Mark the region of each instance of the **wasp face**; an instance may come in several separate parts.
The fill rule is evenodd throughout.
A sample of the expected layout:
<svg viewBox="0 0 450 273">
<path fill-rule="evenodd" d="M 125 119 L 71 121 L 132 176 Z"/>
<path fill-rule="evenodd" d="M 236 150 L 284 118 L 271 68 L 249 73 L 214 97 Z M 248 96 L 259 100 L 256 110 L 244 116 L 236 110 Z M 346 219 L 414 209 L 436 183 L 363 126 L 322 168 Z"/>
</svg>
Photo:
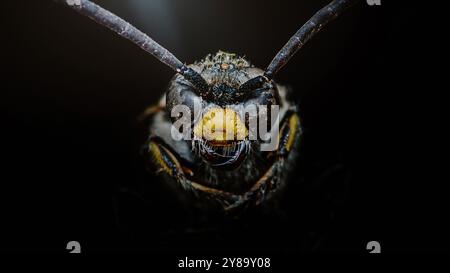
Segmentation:
<svg viewBox="0 0 450 273">
<path fill-rule="evenodd" d="M 155 166 L 184 188 L 196 193 L 197 198 L 200 194 L 206 195 L 205 200 L 215 200 L 226 210 L 236 208 L 249 203 L 258 204 L 280 186 L 284 180 L 282 174 L 287 171 L 295 155 L 294 151 L 300 137 L 300 123 L 296 103 L 289 99 L 287 88 L 272 82 L 273 77 L 306 42 L 325 25 L 357 1 L 353 0 L 335 0 L 320 10 L 305 24 L 301 27 L 272 60 L 265 71 L 251 66 L 245 59 L 223 52 L 208 56 L 203 60 L 187 67 L 171 53 L 145 34 L 114 14 L 87 0 L 80 1 L 59 1 L 114 31 L 123 37 L 131 41 L 177 72 L 176 76 L 171 81 L 167 92 L 157 107 L 149 107 L 142 117 L 152 116 L 148 149 Z M 180 105 L 189 110 L 188 120 L 184 117 L 184 127 L 188 127 L 190 140 L 181 141 L 172 134 L 174 125 L 180 117 L 171 115 L 174 109 Z M 259 149 L 258 145 L 267 147 L 258 137 L 253 139 L 254 132 L 261 133 L 260 125 L 277 132 L 275 145 L 270 144 L 271 150 Z M 276 130 L 270 128 L 273 124 L 271 105 L 279 106 Z M 261 122 L 261 116 L 266 116 L 266 122 Z M 252 105 L 254 112 L 246 112 Z"/>
<path fill-rule="evenodd" d="M 168 111 L 172 111 L 177 104 L 187 106 L 192 114 L 190 125 L 191 146 L 195 153 L 200 156 L 210 167 L 230 170 L 239 167 L 251 150 L 256 148 L 258 141 L 249 139 L 249 131 L 257 132 L 257 128 L 253 128 L 249 126 L 257 124 L 251 120 L 257 118 L 260 105 L 269 106 L 277 103 L 278 93 L 269 82 L 256 90 L 241 90 L 242 84 L 253 78 L 263 74 L 262 70 L 252 67 L 245 59 L 237 57 L 233 54 L 218 52 L 215 56 L 209 55 L 203 60 L 190 67 L 197 72 L 205 79 L 210 87 L 207 92 L 199 94 L 190 83 L 180 76 L 174 78 L 168 90 L 167 97 Z M 257 112 L 250 113 L 248 109 L 255 109 Z"/>
<path fill-rule="evenodd" d="M 281 175 L 286 169 L 284 164 L 293 160 L 294 153 L 290 153 L 299 138 L 300 127 L 295 104 L 287 98 L 287 88 L 266 79 L 259 81 L 264 76 L 264 71 L 251 65 L 244 59 L 229 53 L 219 52 L 214 55 L 209 55 L 203 60 L 188 66 L 192 71 L 204 78 L 206 88 L 198 88 L 181 73 L 175 75 L 170 83 L 161 105 L 166 111 L 157 113 L 152 120 L 149 150 L 157 167 L 167 173 L 185 188 L 199 195 L 206 195 L 205 199 L 220 203 L 222 208 L 231 209 L 250 202 L 254 203 L 264 199 L 278 188 L 283 182 Z M 276 132 L 276 136 L 270 138 L 276 143 L 271 150 L 261 149 L 268 141 L 258 134 L 265 130 L 259 130 L 263 124 L 267 131 Z"/>
</svg>

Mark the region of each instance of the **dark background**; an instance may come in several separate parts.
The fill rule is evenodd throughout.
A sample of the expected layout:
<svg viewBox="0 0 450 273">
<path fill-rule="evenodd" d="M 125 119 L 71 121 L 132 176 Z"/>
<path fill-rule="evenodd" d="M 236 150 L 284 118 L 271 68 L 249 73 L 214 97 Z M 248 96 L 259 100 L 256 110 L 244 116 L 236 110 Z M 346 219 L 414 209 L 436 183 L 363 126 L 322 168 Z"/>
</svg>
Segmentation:
<svg viewBox="0 0 450 273">
<path fill-rule="evenodd" d="M 201 252 L 293 253 L 315 251 L 348 251 L 365 253 L 368 240 L 380 241 L 383 252 L 443 250 L 446 230 L 443 197 L 435 183 L 439 178 L 427 166 L 432 159 L 427 154 L 430 141 L 425 139 L 431 121 L 427 119 L 427 93 L 414 93 L 431 87 L 421 72 L 426 69 L 423 44 L 419 42 L 424 34 L 420 11 L 411 2 L 395 5 L 384 0 L 381 7 L 369 6 L 363 1 L 327 27 L 303 48 L 276 77 L 278 82 L 289 84 L 295 89 L 305 132 L 296 171 L 278 210 L 257 209 L 240 219 L 204 218 L 177 203 L 175 196 L 146 169 L 145 162 L 139 151 L 146 138 L 146 125 L 138 123 L 136 117 L 147 107 L 160 99 L 173 72 L 134 45 L 91 21 L 51 1 L 1 1 L 1 71 L 0 198 L 1 226 L 0 249 L 7 251 L 65 251 L 66 242 L 76 240 L 81 243 L 83 252 L 116 251 L 139 251 L 190 253 Z M 182 61 L 190 63 L 220 49 L 244 55 L 256 66 L 264 68 L 289 38 L 305 21 L 328 1 L 179 1 L 126 1 L 95 1 L 134 24 L 171 51 Z"/>
</svg>

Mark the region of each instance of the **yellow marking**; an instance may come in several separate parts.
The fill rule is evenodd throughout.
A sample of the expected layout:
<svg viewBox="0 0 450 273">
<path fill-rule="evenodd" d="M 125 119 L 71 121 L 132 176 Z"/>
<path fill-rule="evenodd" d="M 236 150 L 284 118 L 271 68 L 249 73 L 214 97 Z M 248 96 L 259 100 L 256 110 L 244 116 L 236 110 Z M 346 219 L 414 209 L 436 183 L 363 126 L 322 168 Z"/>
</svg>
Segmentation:
<svg viewBox="0 0 450 273">
<path fill-rule="evenodd" d="M 188 176 L 193 176 L 194 174 L 194 172 L 190 169 L 186 167 L 183 166 L 182 168 L 184 173 L 190 175 Z"/>
<path fill-rule="evenodd" d="M 297 114 L 293 114 L 290 118 L 289 121 L 290 133 L 287 142 L 286 147 L 287 151 L 290 151 L 294 143 L 297 131 L 297 128 L 299 124 L 299 118 Z"/>
<path fill-rule="evenodd" d="M 205 186 L 196 182 L 191 181 L 191 183 L 192 187 L 203 192 L 210 194 L 217 194 L 230 197 L 231 196 L 238 196 L 238 195 L 225 191 Z"/>
<path fill-rule="evenodd" d="M 154 105 L 147 108 L 138 116 L 138 121 L 143 121 L 148 118 L 160 111 L 164 110 L 164 106 L 163 106 L 159 104 L 158 105 Z"/>
<path fill-rule="evenodd" d="M 274 163 L 266 172 L 254 185 L 250 190 L 250 192 L 254 192 L 258 190 L 265 184 L 266 184 L 273 175 L 274 171 L 274 165 L 275 167 Z"/>
<path fill-rule="evenodd" d="M 233 109 L 229 108 L 222 108 L 214 107 L 216 108 L 211 108 L 195 126 L 194 129 L 194 135 L 199 138 L 203 138 L 207 140 L 215 141 L 219 142 L 229 140 L 243 140 L 248 135 L 248 131 L 244 124 L 237 113 Z"/>
<path fill-rule="evenodd" d="M 149 146 L 149 151 L 152 153 L 154 162 L 159 165 L 162 169 L 164 171 L 165 171 L 171 175 L 173 174 L 173 170 L 169 167 L 163 159 L 162 154 L 160 148 L 161 147 L 156 144 L 157 143 L 151 142 Z"/>
</svg>

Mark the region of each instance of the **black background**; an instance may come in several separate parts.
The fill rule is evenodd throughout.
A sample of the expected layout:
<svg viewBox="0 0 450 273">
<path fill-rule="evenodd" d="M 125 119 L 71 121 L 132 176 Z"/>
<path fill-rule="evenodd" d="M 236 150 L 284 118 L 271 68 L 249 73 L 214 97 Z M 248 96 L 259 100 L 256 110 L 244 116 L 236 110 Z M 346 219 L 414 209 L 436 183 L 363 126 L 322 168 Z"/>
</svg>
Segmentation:
<svg viewBox="0 0 450 273">
<path fill-rule="evenodd" d="M 303 48 L 277 76 L 277 81 L 291 85 L 295 90 L 305 131 L 298 166 L 278 212 L 255 210 L 239 220 L 215 218 L 206 223 L 192 220 L 188 210 L 177 203 L 174 195 L 146 170 L 145 159 L 138 153 L 146 137 L 145 124 L 139 124 L 136 118 L 145 108 L 158 101 L 174 72 L 134 45 L 91 21 L 51 1 L 1 1 L 1 8 L 1 128 L 0 202 L 1 222 L 0 249 L 7 251 L 65 251 L 67 241 L 76 240 L 81 243 L 83 252 L 119 251 L 139 251 L 190 253 L 194 250 L 201 252 L 293 253 L 315 251 L 349 251 L 366 253 L 366 242 L 376 240 L 382 244 L 382 252 L 444 250 L 445 216 L 442 212 L 444 198 L 435 185 L 440 179 L 427 167 L 431 160 L 426 154 L 430 144 L 424 137 L 428 133 L 427 96 L 430 83 L 423 76 L 425 55 L 421 41 L 424 34 L 420 11 L 410 2 L 393 6 L 392 1 L 382 1 L 382 6 L 369 6 L 363 1 L 327 27 Z M 329 1 L 304 1 L 121 1 L 96 1 L 137 26 L 175 54 L 182 61 L 190 63 L 220 49 L 244 55 L 257 67 L 265 67 L 285 42 L 311 15 Z"/>
</svg>

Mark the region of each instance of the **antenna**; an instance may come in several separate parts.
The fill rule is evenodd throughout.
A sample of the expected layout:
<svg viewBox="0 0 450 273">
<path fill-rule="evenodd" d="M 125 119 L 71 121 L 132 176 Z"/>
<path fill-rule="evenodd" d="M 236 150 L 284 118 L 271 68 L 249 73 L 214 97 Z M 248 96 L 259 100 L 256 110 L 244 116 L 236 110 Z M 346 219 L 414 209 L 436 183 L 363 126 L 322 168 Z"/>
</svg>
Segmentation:
<svg viewBox="0 0 450 273">
<path fill-rule="evenodd" d="M 147 35 L 132 25 L 116 15 L 94 3 L 87 0 L 55 0 L 58 2 L 75 10 L 79 13 L 90 18 L 96 22 L 106 27 L 115 32 L 122 37 L 129 40 L 177 72 L 183 75 L 188 81 L 192 83 L 197 90 L 201 93 L 205 92 L 210 88 L 201 75 L 192 69 L 183 64 L 178 58 Z"/>
</svg>

